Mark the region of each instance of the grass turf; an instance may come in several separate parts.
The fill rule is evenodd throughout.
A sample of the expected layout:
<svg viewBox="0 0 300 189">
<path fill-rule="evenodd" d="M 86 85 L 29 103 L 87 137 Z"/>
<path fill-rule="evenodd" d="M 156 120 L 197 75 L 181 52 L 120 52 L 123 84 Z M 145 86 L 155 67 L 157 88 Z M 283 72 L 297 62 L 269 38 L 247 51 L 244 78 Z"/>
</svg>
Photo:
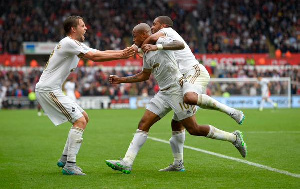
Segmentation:
<svg viewBox="0 0 300 189">
<path fill-rule="evenodd" d="M 172 162 L 172 155 L 170 145 L 148 139 L 137 157 L 131 174 L 127 175 L 112 170 L 105 164 L 104 159 L 116 159 L 123 157 L 137 127 L 139 121 L 145 110 L 87 110 L 90 120 L 84 135 L 84 142 L 77 158 L 78 165 L 83 168 L 87 176 L 66 176 L 61 174 L 61 169 L 56 166 L 56 162 L 60 156 L 71 124 L 66 123 L 58 127 L 53 126 L 47 116 L 38 117 L 35 110 L 0 110 L 0 188 L 298 188 L 300 184 L 300 178 L 294 177 L 211 155 L 188 149 L 184 151 L 184 156 L 186 172 L 158 172 L 159 169 L 165 167 Z M 266 109 L 262 112 L 255 110 L 243 110 L 246 116 L 246 120 L 242 126 L 237 125 L 231 118 L 219 112 L 202 110 L 197 112 L 197 119 L 199 124 L 211 124 L 220 129 L 232 132 L 237 129 L 243 131 L 245 141 L 248 147 L 248 156 L 246 160 L 300 175 L 300 121 L 300 109 L 281 109 L 275 110 Z M 192 136 L 187 133 L 185 145 L 210 151 L 237 158 L 243 159 L 231 143 Z M 171 113 L 154 125 L 148 136 L 167 140 L 171 137 L 170 122 L 172 117 Z"/>
</svg>

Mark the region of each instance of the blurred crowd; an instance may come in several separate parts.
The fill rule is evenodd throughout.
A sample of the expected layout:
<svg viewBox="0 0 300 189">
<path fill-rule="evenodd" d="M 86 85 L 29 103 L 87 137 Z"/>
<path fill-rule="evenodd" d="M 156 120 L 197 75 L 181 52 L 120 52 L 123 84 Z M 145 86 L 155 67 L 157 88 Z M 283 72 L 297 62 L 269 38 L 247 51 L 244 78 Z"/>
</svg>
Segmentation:
<svg viewBox="0 0 300 189">
<path fill-rule="evenodd" d="M 223 68 L 215 69 L 215 75 L 219 78 L 237 78 L 240 80 L 236 82 L 210 82 L 207 89 L 207 93 L 211 95 L 221 96 L 225 94 L 233 95 L 252 96 L 256 96 L 261 94 L 261 86 L 257 81 L 243 82 L 243 79 L 251 78 L 256 79 L 260 77 L 268 78 L 270 82 L 270 91 L 271 95 L 287 95 L 290 89 L 291 95 L 300 95 L 300 69 L 298 68 L 287 67 L 279 69 L 262 69 L 258 70 L 254 67 L 250 66 L 237 66 L 235 67 Z M 291 77 L 291 86 L 289 86 L 287 81 L 279 81 L 279 78 L 284 77 Z"/>
<path fill-rule="evenodd" d="M 123 71 L 121 70 L 103 71 L 102 69 L 95 67 L 80 67 L 68 77 L 70 79 L 75 76 L 76 86 L 76 90 L 83 96 L 108 96 L 112 99 L 120 99 L 127 98 L 130 96 L 153 96 L 160 89 L 152 76 L 147 81 L 138 83 L 129 83 L 117 85 L 111 85 L 108 80 L 109 75 L 113 74 L 120 76 L 126 76 L 133 75 L 139 72 L 140 70 Z M 34 88 L 42 72 L 42 68 L 38 69 L 36 68 L 22 67 L 24 68 L 19 68 L 7 70 L 0 70 L 0 95 L 3 91 L 3 87 L 6 87 L 5 96 L 26 97 Z M 233 69 L 218 69 L 218 77 L 235 78 L 243 79 L 244 78 L 255 78 L 258 76 L 266 77 L 275 79 L 281 77 L 290 77 L 292 81 L 291 90 L 291 95 L 300 95 L 300 68 L 288 68 L 280 70 L 270 70 L 258 71 L 252 67 L 251 69 L 240 67 L 236 67 Z M 219 96 L 226 92 L 232 95 L 240 95 L 253 96 L 260 95 L 260 85 L 256 82 L 232 82 L 220 83 L 210 82 L 207 89 L 208 95 L 215 95 Z M 288 82 L 271 82 L 271 94 L 276 95 L 287 95 L 288 91 Z"/>
<path fill-rule="evenodd" d="M 268 53 L 271 45 L 276 49 L 280 49 L 284 53 L 288 51 L 293 52 L 299 52 L 300 48 L 300 33 L 299 26 L 300 22 L 299 15 L 299 2 L 295 0 L 259 1 L 260 0 L 209 0 L 199 4 L 197 9 L 192 12 L 198 23 L 198 29 L 203 36 L 206 49 L 206 52 L 211 53 Z"/>
<path fill-rule="evenodd" d="M 43 42 L 50 41 L 58 42 L 64 35 L 62 27 L 62 23 L 65 18 L 70 15 L 80 15 L 85 19 L 88 30 L 86 38 L 92 48 L 103 50 L 106 49 L 122 49 L 132 43 L 131 30 L 137 23 L 145 22 L 151 25 L 154 18 L 160 15 L 167 15 L 171 17 L 174 22 L 174 27 L 183 37 L 194 52 L 197 53 L 203 48 L 202 53 L 263 53 L 268 52 L 271 46 L 276 49 L 280 48 L 283 53 L 287 51 L 294 52 L 299 52 L 300 48 L 299 14 L 297 0 L 260 1 L 256 0 L 200 0 L 189 10 L 182 9 L 180 5 L 168 0 L 159 1 L 151 0 L 134 0 L 130 1 L 120 0 L 49 0 L 45 1 L 35 0 L 13 0 L 11 1 L 0 1 L 0 53 L 8 53 L 17 54 L 22 53 L 22 41 L 29 41 Z"/>
</svg>

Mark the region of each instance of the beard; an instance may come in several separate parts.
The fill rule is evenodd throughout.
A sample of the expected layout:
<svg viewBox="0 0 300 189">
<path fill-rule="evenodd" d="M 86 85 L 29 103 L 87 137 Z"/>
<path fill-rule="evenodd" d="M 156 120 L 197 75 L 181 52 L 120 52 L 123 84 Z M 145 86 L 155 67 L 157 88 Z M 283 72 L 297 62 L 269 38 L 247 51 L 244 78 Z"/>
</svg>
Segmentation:
<svg viewBox="0 0 300 189">
<path fill-rule="evenodd" d="M 84 36 L 81 36 L 79 39 L 80 42 L 83 42 L 85 38 Z"/>
</svg>

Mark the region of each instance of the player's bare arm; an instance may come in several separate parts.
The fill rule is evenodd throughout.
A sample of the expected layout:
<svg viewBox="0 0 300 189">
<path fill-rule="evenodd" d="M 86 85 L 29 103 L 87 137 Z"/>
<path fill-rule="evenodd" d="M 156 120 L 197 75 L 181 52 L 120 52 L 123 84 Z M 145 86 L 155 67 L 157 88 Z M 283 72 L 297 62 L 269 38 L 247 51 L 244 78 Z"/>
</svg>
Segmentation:
<svg viewBox="0 0 300 189">
<path fill-rule="evenodd" d="M 156 42 L 159 38 L 159 37 L 163 37 L 166 35 L 162 32 L 157 32 L 151 35 L 143 42 L 142 46 L 145 44 L 155 44 Z"/>
<path fill-rule="evenodd" d="M 126 59 L 133 56 L 135 53 L 134 48 L 130 47 L 128 47 L 122 50 L 111 50 L 103 51 L 89 52 L 84 55 L 84 58 L 99 62 L 107 61 L 119 59 Z"/>
<path fill-rule="evenodd" d="M 110 75 L 109 80 L 110 83 L 112 84 L 129 83 L 134 83 L 148 80 L 151 74 L 151 70 L 149 69 L 143 69 L 143 71 L 139 72 L 139 73 L 132 76 L 124 77 L 119 77 L 115 75 Z"/>
<path fill-rule="evenodd" d="M 147 52 L 151 51 L 162 50 L 162 49 L 167 50 L 181 50 L 185 48 L 184 43 L 181 42 L 177 40 L 173 40 L 172 42 L 164 44 L 153 45 L 151 44 L 144 44 L 142 47 L 143 52 L 147 53 Z"/>
</svg>

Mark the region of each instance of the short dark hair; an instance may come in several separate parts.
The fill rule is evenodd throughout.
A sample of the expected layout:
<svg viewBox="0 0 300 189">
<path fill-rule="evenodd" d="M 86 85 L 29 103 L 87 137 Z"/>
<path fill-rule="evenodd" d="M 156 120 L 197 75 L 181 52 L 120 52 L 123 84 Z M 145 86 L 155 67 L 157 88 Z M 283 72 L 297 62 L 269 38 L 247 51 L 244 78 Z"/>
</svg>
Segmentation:
<svg viewBox="0 0 300 189">
<path fill-rule="evenodd" d="M 79 23 L 80 18 L 82 21 L 83 19 L 83 18 L 79 16 L 70 16 L 68 17 L 67 17 L 65 21 L 63 23 L 64 30 L 66 34 L 69 34 L 71 30 L 71 27 L 77 27 L 77 26 Z"/>
<path fill-rule="evenodd" d="M 171 18 L 167 16 L 159 16 L 157 17 L 160 23 L 160 24 L 164 24 L 168 26 L 169 27 L 173 27 L 173 22 Z"/>
</svg>

